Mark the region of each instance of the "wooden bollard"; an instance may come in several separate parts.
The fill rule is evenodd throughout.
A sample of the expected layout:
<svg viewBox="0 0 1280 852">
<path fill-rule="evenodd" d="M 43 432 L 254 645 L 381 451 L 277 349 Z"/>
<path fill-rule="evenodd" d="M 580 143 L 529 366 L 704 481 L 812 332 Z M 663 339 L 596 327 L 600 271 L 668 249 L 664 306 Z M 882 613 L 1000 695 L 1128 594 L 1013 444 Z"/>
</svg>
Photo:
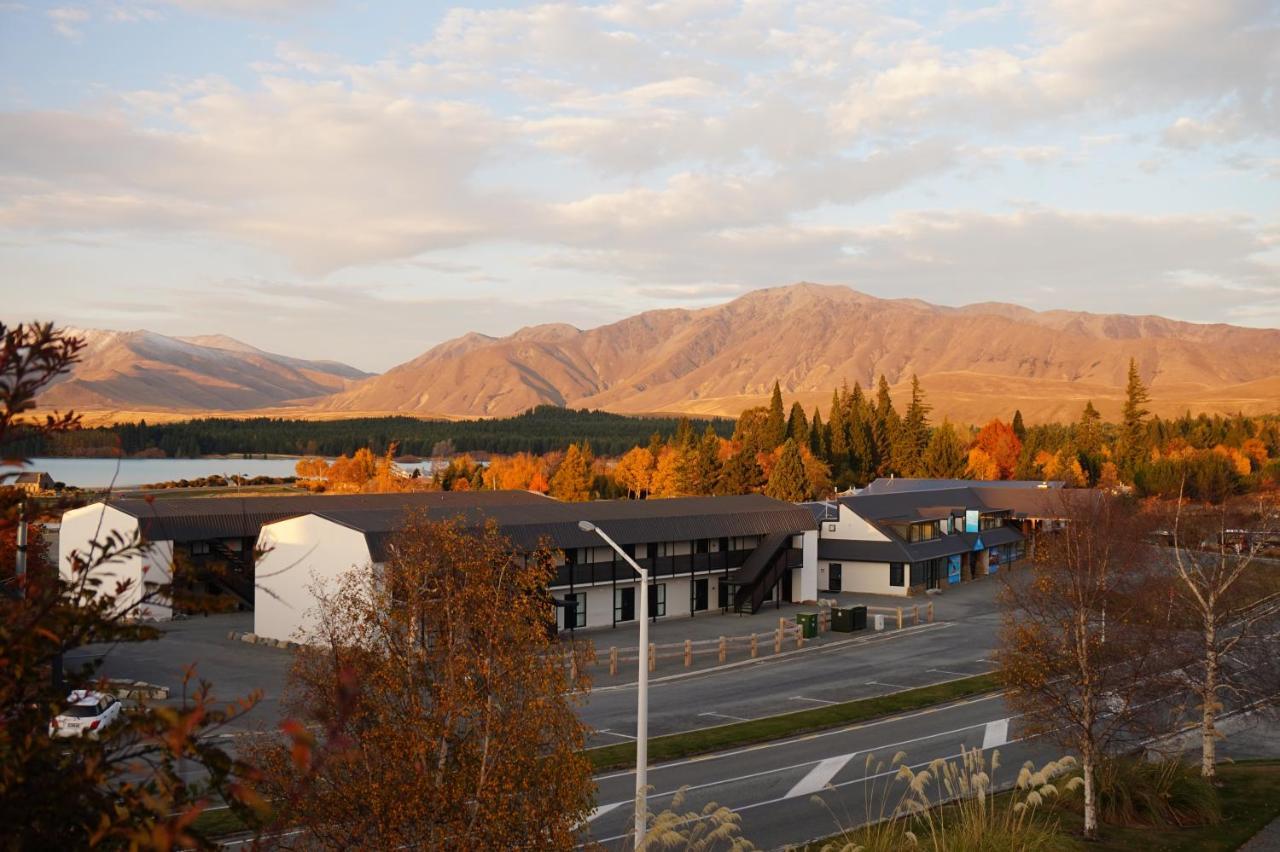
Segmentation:
<svg viewBox="0 0 1280 852">
<path fill-rule="evenodd" d="M 718 657 L 720 663 L 725 663 L 727 656 L 727 641 L 725 636 L 719 636 Z"/>
<path fill-rule="evenodd" d="M 928 623 L 934 623 L 934 603 L 930 601 L 927 606 L 927 619 Z"/>
<path fill-rule="evenodd" d="M 692 664 L 692 659 L 693 655 L 692 650 L 692 641 L 686 638 L 684 645 L 684 667 L 689 668 Z"/>
<path fill-rule="evenodd" d="M 799 648 L 803 647 L 805 641 L 803 625 L 797 625 L 796 640 L 796 647 Z"/>
<path fill-rule="evenodd" d="M 753 660 L 758 657 L 758 651 L 757 636 L 754 632 L 751 634 L 750 651 L 750 655 Z"/>
<path fill-rule="evenodd" d="M 780 626 L 774 630 L 774 653 L 780 653 L 782 649 L 783 633 L 783 628 Z"/>
<path fill-rule="evenodd" d="M 913 625 L 919 625 L 920 621 L 919 606 L 918 604 L 913 607 Z"/>
<path fill-rule="evenodd" d="M 578 664 L 577 655 L 573 653 L 570 653 L 569 658 L 570 672 L 569 677 L 569 681 L 571 684 L 576 682 L 578 677 Z"/>
<path fill-rule="evenodd" d="M 648 667 L 650 672 L 656 671 L 656 661 L 657 657 L 656 652 L 656 645 L 650 642 L 648 650 Z"/>
<path fill-rule="evenodd" d="M 616 676 L 618 671 L 618 650 L 616 646 L 611 646 L 609 658 L 609 671 L 611 676 Z"/>
<path fill-rule="evenodd" d="M 904 625 L 904 613 L 902 607 L 897 607 L 897 628 L 902 629 Z"/>
</svg>

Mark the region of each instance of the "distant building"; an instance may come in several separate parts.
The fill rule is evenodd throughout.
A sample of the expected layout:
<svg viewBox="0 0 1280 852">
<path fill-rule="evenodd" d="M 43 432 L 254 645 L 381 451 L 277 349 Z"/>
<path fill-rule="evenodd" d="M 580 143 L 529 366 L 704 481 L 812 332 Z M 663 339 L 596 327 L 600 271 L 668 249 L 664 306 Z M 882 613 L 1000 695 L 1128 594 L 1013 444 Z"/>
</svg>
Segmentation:
<svg viewBox="0 0 1280 852">
<path fill-rule="evenodd" d="M 907 595 L 978 579 L 1025 557 L 1042 531 L 1055 528 L 1062 513 L 1058 487 L 1037 482 L 1009 482 L 995 483 L 954 480 L 879 479 L 858 493 L 837 496 L 836 500 L 805 504 L 818 524 L 817 571 L 819 591 Z"/>
<path fill-rule="evenodd" d="M 54 491 L 55 482 L 46 472 L 38 471 L 29 471 L 20 473 L 7 484 L 24 491 L 30 496 L 36 496 Z"/>
</svg>

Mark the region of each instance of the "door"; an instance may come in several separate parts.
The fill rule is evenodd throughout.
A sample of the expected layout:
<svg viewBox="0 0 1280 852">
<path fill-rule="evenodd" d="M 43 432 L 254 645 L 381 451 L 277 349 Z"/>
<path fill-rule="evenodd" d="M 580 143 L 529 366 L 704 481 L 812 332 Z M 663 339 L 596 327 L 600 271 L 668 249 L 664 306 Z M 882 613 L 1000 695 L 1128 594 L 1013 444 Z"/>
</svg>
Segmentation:
<svg viewBox="0 0 1280 852">
<path fill-rule="evenodd" d="M 832 592 L 839 592 L 843 590 L 842 581 L 842 565 L 839 563 L 830 563 L 828 571 L 828 584 L 827 591 Z"/>
<path fill-rule="evenodd" d="M 939 559 L 934 559 L 929 562 L 927 574 L 927 581 L 926 585 L 928 589 L 938 589 L 940 586 L 943 560 Z"/>
<path fill-rule="evenodd" d="M 705 578 L 695 579 L 694 592 L 694 611 L 706 611 L 709 607 L 709 580 Z"/>
<path fill-rule="evenodd" d="M 615 622 L 625 622 L 635 620 L 636 591 L 634 587 L 618 588 L 615 593 Z"/>
</svg>

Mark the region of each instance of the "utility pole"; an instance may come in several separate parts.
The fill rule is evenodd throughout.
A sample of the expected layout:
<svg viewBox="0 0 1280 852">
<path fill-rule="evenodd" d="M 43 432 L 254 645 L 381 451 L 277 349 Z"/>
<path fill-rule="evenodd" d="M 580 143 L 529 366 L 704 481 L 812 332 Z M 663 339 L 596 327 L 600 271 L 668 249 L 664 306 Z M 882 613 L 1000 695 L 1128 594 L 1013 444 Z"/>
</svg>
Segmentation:
<svg viewBox="0 0 1280 852">
<path fill-rule="evenodd" d="M 28 542 L 27 525 L 25 515 L 25 499 L 19 503 L 15 569 L 15 578 L 16 594 L 19 599 L 25 597 L 25 587 L 27 568 L 27 554 Z"/>
</svg>

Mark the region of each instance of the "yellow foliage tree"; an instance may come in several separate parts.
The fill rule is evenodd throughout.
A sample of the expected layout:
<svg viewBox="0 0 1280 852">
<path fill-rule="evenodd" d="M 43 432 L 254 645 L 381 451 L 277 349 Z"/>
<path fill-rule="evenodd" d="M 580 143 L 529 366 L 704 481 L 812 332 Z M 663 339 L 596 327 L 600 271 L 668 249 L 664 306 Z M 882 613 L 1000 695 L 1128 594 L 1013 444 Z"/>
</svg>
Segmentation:
<svg viewBox="0 0 1280 852">
<path fill-rule="evenodd" d="M 651 484 L 654 468 L 653 456 L 645 447 L 634 447 L 620 458 L 613 471 L 613 475 L 626 490 L 629 498 L 637 499 L 651 491 Z"/>
</svg>

